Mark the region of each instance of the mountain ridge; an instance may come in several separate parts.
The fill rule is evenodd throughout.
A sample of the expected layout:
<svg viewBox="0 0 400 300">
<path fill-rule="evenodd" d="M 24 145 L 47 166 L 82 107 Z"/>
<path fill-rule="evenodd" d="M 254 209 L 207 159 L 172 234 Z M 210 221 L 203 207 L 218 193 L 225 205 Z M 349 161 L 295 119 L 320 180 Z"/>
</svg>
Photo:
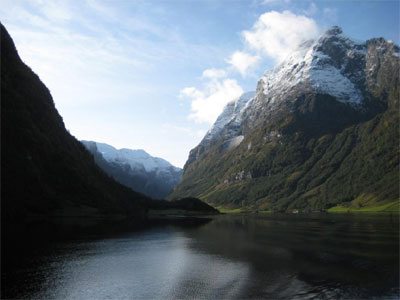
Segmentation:
<svg viewBox="0 0 400 300">
<path fill-rule="evenodd" d="M 340 27 L 333 27 L 316 40 L 303 43 L 298 50 L 275 68 L 264 73 L 257 85 L 256 95 L 249 101 L 239 126 L 232 126 L 234 119 L 222 129 L 220 137 L 211 144 L 202 142 L 190 152 L 181 183 L 175 189 L 170 198 L 190 195 L 201 198 L 216 206 L 237 207 L 243 206 L 258 209 L 288 210 L 293 208 L 312 209 L 325 209 L 333 205 L 355 201 L 365 206 L 375 201 L 398 200 L 396 185 L 398 164 L 396 141 L 398 140 L 396 116 L 398 112 L 399 74 L 399 46 L 380 38 L 371 39 L 363 43 L 356 42 L 344 35 Z M 329 195 L 329 191 L 334 194 L 337 188 L 326 188 L 338 177 L 346 166 L 343 162 L 356 152 L 362 155 L 370 156 L 365 150 L 374 153 L 381 151 L 372 147 L 380 139 L 386 154 L 377 159 L 391 177 L 387 178 L 394 186 L 385 190 L 375 185 L 372 181 L 381 179 L 372 166 L 359 164 L 358 171 L 375 173 L 363 183 L 356 181 L 355 170 L 347 170 L 354 178 L 342 184 L 346 187 L 335 200 Z M 368 200 L 360 196 L 373 185 L 380 191 Z M 314 169 L 323 161 L 325 165 L 319 175 Z M 362 158 L 353 156 L 346 164 L 351 165 Z M 236 138 L 235 148 L 226 147 L 226 143 Z M 375 140 L 367 142 L 369 138 L 367 133 L 376 134 Z M 340 82 L 341 89 L 335 89 L 335 84 Z M 323 196 L 319 191 L 325 189 Z M 388 128 L 385 132 L 381 127 Z"/>
<path fill-rule="evenodd" d="M 134 190 L 156 199 L 164 199 L 173 189 L 179 183 L 182 173 L 182 169 L 174 166 L 164 159 L 157 157 L 153 157 L 142 149 L 134 150 L 125 148 L 119 149 L 105 143 L 83 140 L 82 143 L 92 154 L 98 166 L 120 183 Z"/>
</svg>

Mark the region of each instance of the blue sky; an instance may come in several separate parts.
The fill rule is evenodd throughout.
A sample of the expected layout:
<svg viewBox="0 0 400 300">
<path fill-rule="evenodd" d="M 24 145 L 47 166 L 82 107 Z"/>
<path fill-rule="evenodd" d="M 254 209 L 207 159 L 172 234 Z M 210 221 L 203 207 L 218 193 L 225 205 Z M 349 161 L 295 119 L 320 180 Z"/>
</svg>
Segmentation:
<svg viewBox="0 0 400 300">
<path fill-rule="evenodd" d="M 0 19 L 12 36 L 22 59 L 36 72 L 51 91 L 57 108 L 70 132 L 79 139 L 93 140 L 110 144 L 118 148 L 144 149 L 152 155 L 164 158 L 177 166 L 183 167 L 190 150 L 198 144 L 226 103 L 246 91 L 255 90 L 258 78 L 268 69 L 280 62 L 301 39 L 316 37 L 331 25 L 339 25 L 348 36 L 363 40 L 373 37 L 384 37 L 399 44 L 399 1 L 324 1 L 266 0 L 162 0 L 156 1 L 112 0 L 2 0 Z"/>
</svg>

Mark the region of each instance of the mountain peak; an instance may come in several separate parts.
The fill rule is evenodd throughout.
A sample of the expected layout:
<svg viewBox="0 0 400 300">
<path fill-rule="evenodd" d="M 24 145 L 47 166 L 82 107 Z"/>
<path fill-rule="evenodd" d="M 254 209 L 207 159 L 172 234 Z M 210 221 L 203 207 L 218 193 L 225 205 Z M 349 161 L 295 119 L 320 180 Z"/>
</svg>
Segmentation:
<svg viewBox="0 0 400 300">
<path fill-rule="evenodd" d="M 362 83 L 365 76 L 365 69 L 362 65 L 366 55 L 366 43 L 356 41 L 344 35 L 342 30 L 339 26 L 334 26 L 328 30 L 316 40 L 311 40 L 304 42 L 284 61 L 272 70 L 266 72 L 260 81 L 259 87 L 262 89 L 268 104 L 274 107 L 280 103 L 278 95 L 282 95 L 282 91 L 289 94 L 291 90 L 298 89 L 300 86 L 304 88 L 309 87 L 316 93 L 333 96 L 339 102 L 351 104 L 357 106 L 363 102 L 363 88 Z"/>
<path fill-rule="evenodd" d="M 326 31 L 324 35 L 338 35 L 343 33 L 343 29 L 342 31 L 341 27 L 337 26 L 333 26 L 327 30 Z"/>
<path fill-rule="evenodd" d="M 253 210 L 266 209 L 289 211 L 293 208 L 316 210 L 326 209 L 340 203 L 360 205 L 361 201 L 394 201 L 398 199 L 398 190 L 386 188 L 398 181 L 398 162 L 393 159 L 398 151 L 398 135 L 394 120 L 398 115 L 399 65 L 398 48 L 391 42 L 381 39 L 374 39 L 364 42 L 359 42 L 345 35 L 338 26 L 329 29 L 317 39 L 305 41 L 280 64 L 264 73 L 258 83 L 256 95 L 247 101 L 241 112 L 233 119 L 229 118 L 234 112 L 234 103 L 229 103 L 208 135 L 218 128 L 210 141 L 205 137 L 199 145 L 190 152 L 181 182 L 174 190 L 170 198 L 192 195 L 200 197 L 217 206 L 236 208 L 245 206 Z"/>
<path fill-rule="evenodd" d="M 372 98 L 370 91 L 372 79 L 366 79 L 374 75 L 376 69 L 380 64 L 378 59 L 375 63 L 372 57 L 383 57 L 383 52 L 387 52 L 388 57 L 397 56 L 397 52 L 391 53 L 398 48 L 389 43 L 377 40 L 375 46 L 378 56 L 374 55 L 369 41 L 365 42 L 359 42 L 345 35 L 340 27 L 334 26 L 315 40 L 306 40 L 282 62 L 277 66 L 265 72 L 258 82 L 256 93 L 245 93 L 238 99 L 227 104 L 223 111 L 199 145 L 190 152 L 185 169 L 200 157 L 204 151 L 221 141 L 221 150 L 236 148 L 253 129 L 260 125 L 272 123 L 284 118 L 289 114 L 301 114 L 314 113 L 316 118 L 320 117 L 316 112 L 324 108 L 327 122 L 326 128 L 340 128 L 345 124 L 355 123 L 357 119 L 378 109 L 379 103 L 371 104 Z M 342 111 L 341 115 L 334 116 L 327 107 Z"/>
</svg>

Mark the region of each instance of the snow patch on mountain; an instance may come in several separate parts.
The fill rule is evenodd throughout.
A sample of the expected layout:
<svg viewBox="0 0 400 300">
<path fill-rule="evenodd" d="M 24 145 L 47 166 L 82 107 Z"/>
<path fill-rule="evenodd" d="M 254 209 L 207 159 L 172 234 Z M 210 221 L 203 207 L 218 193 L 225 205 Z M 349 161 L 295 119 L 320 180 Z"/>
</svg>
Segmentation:
<svg viewBox="0 0 400 300">
<path fill-rule="evenodd" d="M 375 84 L 372 79 L 376 77 L 377 68 L 380 64 L 379 57 L 390 50 L 390 56 L 394 52 L 399 54 L 399 47 L 388 47 L 383 39 L 377 39 L 372 46 L 372 41 L 359 41 L 346 36 L 339 27 L 334 26 L 317 39 L 305 41 L 281 63 L 274 68 L 265 72 L 258 82 L 256 92 L 245 93 L 238 99 L 227 104 L 223 111 L 198 146 L 191 151 L 186 166 L 199 158 L 208 148 L 223 139 L 219 149 L 226 150 L 234 148 L 242 142 L 255 126 L 271 121 L 283 118 L 287 112 L 295 112 L 296 108 L 314 99 L 340 102 L 361 114 L 367 108 L 372 96 L 369 90 Z M 309 98 L 302 101 L 306 95 Z M 311 106 L 306 109 L 313 109 Z M 323 97 L 327 95 L 332 97 Z"/>
<path fill-rule="evenodd" d="M 151 156 L 143 150 L 117 149 L 107 144 L 90 141 L 81 141 L 82 143 L 94 157 L 96 164 L 117 181 L 133 190 L 144 194 L 155 199 L 163 199 L 172 192 L 173 188 L 178 184 L 181 178 L 183 170 L 173 166 L 170 163 L 163 159 Z"/>
<path fill-rule="evenodd" d="M 244 138 L 243 134 L 235 137 L 230 140 L 229 149 L 231 149 L 235 148 L 240 145 Z"/>
<path fill-rule="evenodd" d="M 331 95 L 341 102 L 353 104 L 360 104 L 363 98 L 360 90 L 355 84 L 359 78 L 355 78 L 346 73 L 348 60 L 358 56 L 362 59 L 366 54 L 366 46 L 364 42 L 359 42 L 349 38 L 342 33 L 341 28 L 334 27 L 315 41 L 311 40 L 302 43 L 295 52 L 289 55 L 287 59 L 275 68 L 266 72 L 260 80 L 264 95 L 267 96 L 267 102 L 273 105 L 276 99 L 275 95 L 289 92 L 293 87 L 304 85 L 308 85 L 312 87 L 315 92 Z M 339 53 L 344 55 L 340 55 L 340 59 L 334 56 Z M 364 75 L 360 71 L 359 76 Z"/>
<path fill-rule="evenodd" d="M 258 83 L 257 92 L 249 92 L 244 94 L 236 100 L 228 103 L 219 117 L 205 136 L 201 144 L 206 146 L 211 140 L 220 138 L 223 133 L 228 140 L 238 135 L 242 120 L 248 116 L 254 116 L 254 111 L 263 110 L 273 111 L 280 103 L 283 95 L 289 95 L 293 90 L 308 86 L 317 93 L 331 95 L 338 101 L 357 107 L 363 102 L 363 95 L 359 86 L 365 79 L 365 71 L 362 64 L 354 64 L 355 61 L 364 61 L 367 51 L 366 42 L 354 40 L 343 34 L 342 30 L 335 26 L 326 32 L 316 40 L 305 41 L 280 64 L 273 69 L 266 71 Z"/>
<path fill-rule="evenodd" d="M 147 172 L 154 172 L 152 171 L 161 172 L 166 171 L 171 168 L 177 171 L 181 169 L 172 165 L 167 161 L 161 158 L 153 157 L 143 150 L 135 150 L 123 148 L 118 150 L 112 146 L 103 143 L 95 142 L 98 150 L 103 156 L 104 159 L 109 162 L 113 162 L 124 165 L 127 164 L 133 169 L 139 170 L 141 169 Z"/>
<path fill-rule="evenodd" d="M 211 128 L 206 134 L 202 142 L 208 142 L 215 137 L 218 136 L 228 123 L 233 121 L 237 124 L 232 124 L 235 125 L 240 126 L 241 121 L 241 117 L 244 110 L 248 105 L 250 100 L 255 96 L 255 92 L 254 91 L 250 92 L 247 92 L 243 94 L 237 99 L 228 103 L 225 107 L 223 111 L 217 119 Z"/>
</svg>

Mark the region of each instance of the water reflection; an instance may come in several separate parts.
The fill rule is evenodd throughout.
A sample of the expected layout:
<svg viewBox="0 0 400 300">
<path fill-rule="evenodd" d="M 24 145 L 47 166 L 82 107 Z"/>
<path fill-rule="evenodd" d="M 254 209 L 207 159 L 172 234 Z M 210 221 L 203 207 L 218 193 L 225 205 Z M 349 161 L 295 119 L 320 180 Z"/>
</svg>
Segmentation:
<svg viewBox="0 0 400 300">
<path fill-rule="evenodd" d="M 364 299 L 369 298 L 399 298 L 399 259 L 398 218 L 391 218 L 387 215 L 304 215 L 304 216 L 273 215 L 265 217 L 225 216 L 199 229 L 193 236 L 198 241 L 202 241 L 202 246 L 208 253 L 221 254 L 234 260 L 244 262 L 252 266 L 245 298 L 291 299 L 330 298 Z"/>
<path fill-rule="evenodd" d="M 76 299 L 174 299 L 178 298 L 227 299 L 259 298 L 278 299 L 346 298 L 351 299 L 380 298 L 398 298 L 399 294 L 399 261 L 398 218 L 391 219 L 380 216 L 347 216 L 315 215 L 307 216 L 270 215 L 266 216 L 222 216 L 209 220 L 205 220 L 165 224 L 140 229 L 112 224 L 98 226 L 93 224 L 71 230 L 50 228 L 51 238 L 44 238 L 47 242 L 37 243 L 37 238 L 32 238 L 31 247 L 29 240 L 20 240 L 22 246 L 13 256 L 8 252 L 7 257 L 18 257 L 8 264 L 6 275 L 1 281 L 6 287 L 4 296 L 15 298 Z"/>
</svg>

